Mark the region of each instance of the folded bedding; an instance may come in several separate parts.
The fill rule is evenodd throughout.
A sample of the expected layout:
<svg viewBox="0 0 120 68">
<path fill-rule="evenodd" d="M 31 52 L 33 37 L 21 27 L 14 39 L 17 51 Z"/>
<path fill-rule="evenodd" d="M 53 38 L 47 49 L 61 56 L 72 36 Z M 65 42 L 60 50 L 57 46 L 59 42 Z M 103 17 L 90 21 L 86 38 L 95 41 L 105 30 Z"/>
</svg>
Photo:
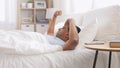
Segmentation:
<svg viewBox="0 0 120 68">
<path fill-rule="evenodd" d="M 50 45 L 46 40 L 45 36 L 41 34 L 36 32 L 32 32 L 18 31 L 8 31 L 0 30 L 0 53 L 7 54 L 22 54 L 27 55 L 40 54 L 47 53 L 51 52 L 62 51 L 62 47 L 58 45 Z"/>
</svg>

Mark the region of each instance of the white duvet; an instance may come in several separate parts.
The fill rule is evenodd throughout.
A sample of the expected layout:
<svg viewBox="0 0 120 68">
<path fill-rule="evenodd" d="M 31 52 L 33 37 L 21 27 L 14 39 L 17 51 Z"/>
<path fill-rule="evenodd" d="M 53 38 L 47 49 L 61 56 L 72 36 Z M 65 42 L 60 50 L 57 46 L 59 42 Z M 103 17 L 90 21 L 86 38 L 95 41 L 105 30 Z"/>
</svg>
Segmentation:
<svg viewBox="0 0 120 68">
<path fill-rule="evenodd" d="M 89 50 L 82 47 L 77 48 L 76 50 L 68 51 L 62 51 L 51 53 L 36 55 L 10 55 L 0 54 L 0 68 L 92 68 L 95 52 L 96 51 Z M 109 68 L 107 67 L 108 65 L 108 52 L 100 52 L 98 56 L 99 56 L 97 62 L 96 68 Z M 112 65 L 111 65 L 112 67 L 110 68 L 120 68 L 119 66 L 119 62 L 118 57 L 116 53 L 113 53 L 112 58 Z"/>
<path fill-rule="evenodd" d="M 0 30 L 0 53 L 7 54 L 22 54 L 27 55 L 38 54 L 52 52 L 58 51 L 62 50 L 62 47 L 58 45 L 50 45 L 46 40 L 45 36 L 39 33 L 31 32 L 17 31 L 8 31 Z"/>
</svg>

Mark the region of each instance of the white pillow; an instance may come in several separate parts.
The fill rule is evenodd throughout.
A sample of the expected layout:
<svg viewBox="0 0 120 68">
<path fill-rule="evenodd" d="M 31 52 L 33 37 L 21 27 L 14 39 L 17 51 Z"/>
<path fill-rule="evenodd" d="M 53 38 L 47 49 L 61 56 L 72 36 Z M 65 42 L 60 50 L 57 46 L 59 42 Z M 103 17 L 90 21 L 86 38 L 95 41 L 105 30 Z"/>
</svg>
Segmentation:
<svg viewBox="0 0 120 68">
<path fill-rule="evenodd" d="M 105 22 L 100 21 L 102 20 L 98 20 L 97 24 L 98 22 L 98 30 L 97 34 L 95 38 L 95 40 L 99 40 L 108 41 L 113 39 L 117 39 L 118 38 L 119 40 L 118 36 L 119 34 L 117 30 L 119 29 L 119 25 L 118 27 L 117 22 L 113 21 L 113 23 L 109 21 L 111 21 L 112 20 L 108 20 Z"/>
<path fill-rule="evenodd" d="M 89 22 L 84 22 L 81 27 L 81 31 L 79 35 L 79 39 L 80 37 L 79 41 L 80 39 L 80 43 L 88 43 L 93 41 L 96 35 L 97 31 L 97 25 L 96 20 L 92 20 L 88 23 Z"/>
<path fill-rule="evenodd" d="M 60 22 L 55 25 L 55 31 L 54 29 L 55 36 L 58 31 L 60 27 L 61 29 L 64 25 L 64 22 Z"/>
<path fill-rule="evenodd" d="M 120 30 L 119 26 L 120 28 L 120 21 L 119 17 L 120 19 L 119 10 L 120 7 L 118 6 L 109 6 L 111 7 L 107 7 L 103 9 L 101 9 L 99 10 L 99 14 L 97 18 L 98 18 L 98 23 L 97 21 L 98 25 L 98 30 L 97 34 L 95 38 L 95 40 L 99 40 L 108 41 L 114 39 L 120 39 L 119 28 Z"/>
<path fill-rule="evenodd" d="M 82 26 L 79 26 L 81 28 L 81 32 L 79 33 L 80 43 L 86 43 L 86 42 L 90 42 L 94 40 L 95 37 L 97 32 L 97 23 L 96 23 L 96 20 L 91 20 L 91 22 L 88 23 L 88 22 L 83 23 Z M 59 28 L 62 28 L 64 26 L 64 23 L 63 22 L 58 23 L 55 25 L 55 34 L 58 31 Z M 78 26 L 78 25 L 77 26 Z"/>
</svg>

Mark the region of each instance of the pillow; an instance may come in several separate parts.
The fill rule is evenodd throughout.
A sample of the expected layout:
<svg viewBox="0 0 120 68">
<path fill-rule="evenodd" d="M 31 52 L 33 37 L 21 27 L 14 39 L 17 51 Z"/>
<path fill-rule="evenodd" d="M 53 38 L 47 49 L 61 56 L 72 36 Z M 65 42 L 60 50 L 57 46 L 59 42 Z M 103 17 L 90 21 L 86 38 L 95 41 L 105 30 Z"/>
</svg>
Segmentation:
<svg viewBox="0 0 120 68">
<path fill-rule="evenodd" d="M 85 43 L 92 42 L 94 39 L 96 35 L 97 31 L 97 25 L 96 20 L 91 20 L 91 22 L 87 23 L 89 22 L 85 22 L 81 25 L 83 26 L 78 26 L 77 24 L 77 26 L 81 28 L 81 32 L 79 33 L 80 43 Z M 58 29 L 63 27 L 64 25 L 64 23 L 62 22 L 58 23 L 55 25 L 55 34 L 58 30 Z"/>
<path fill-rule="evenodd" d="M 55 31 L 54 29 L 55 34 L 55 36 L 58 31 L 60 27 L 61 29 L 64 25 L 64 22 L 60 22 L 56 24 L 55 27 Z"/>
<path fill-rule="evenodd" d="M 89 24 L 88 22 L 84 22 L 81 27 L 81 33 L 80 31 L 79 36 L 80 40 L 79 38 L 81 44 L 82 43 L 89 43 L 93 41 L 96 35 L 97 31 L 97 25 L 96 20 L 92 19 L 94 20 L 89 21 Z"/>
<path fill-rule="evenodd" d="M 98 30 L 97 34 L 95 38 L 95 40 L 99 40 L 108 41 L 114 39 L 120 39 L 120 38 L 119 34 L 120 36 L 119 31 L 120 27 L 119 29 L 120 24 L 120 20 L 119 17 L 120 19 L 119 10 L 119 6 L 109 6 L 111 7 L 107 7 L 103 9 L 100 9 L 98 14 L 99 14 L 97 18 L 98 18 L 98 22 L 97 20 L 98 26 Z"/>
<path fill-rule="evenodd" d="M 117 39 L 117 38 L 119 34 L 117 30 L 119 29 L 118 24 L 117 26 L 117 22 L 112 21 L 115 23 L 110 22 L 112 23 L 109 22 L 112 20 L 108 20 L 105 22 L 100 21 L 102 20 L 98 20 L 97 24 L 98 22 L 98 30 L 97 34 L 95 38 L 95 40 L 99 40 L 108 41 L 113 39 Z M 118 39 L 119 39 L 119 38 L 118 37 Z"/>
</svg>

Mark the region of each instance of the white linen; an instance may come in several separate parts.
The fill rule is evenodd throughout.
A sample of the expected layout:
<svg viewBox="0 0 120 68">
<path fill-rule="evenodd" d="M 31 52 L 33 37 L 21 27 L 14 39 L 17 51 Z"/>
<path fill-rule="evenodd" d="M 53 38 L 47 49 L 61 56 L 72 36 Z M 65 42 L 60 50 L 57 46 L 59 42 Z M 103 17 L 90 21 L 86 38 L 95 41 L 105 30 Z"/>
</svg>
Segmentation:
<svg viewBox="0 0 120 68">
<path fill-rule="evenodd" d="M 50 52 L 53 52 L 62 50 L 62 47 L 58 45 L 50 45 L 46 40 L 44 36 L 45 35 L 43 35 L 39 33 L 31 32 L 17 31 L 5 31 L 1 30 L 0 33 L 0 53 L 13 54 L 23 54 L 25 55 L 38 54 Z"/>
<path fill-rule="evenodd" d="M 89 50 L 81 46 L 82 47 L 77 48 L 76 50 L 68 51 L 63 51 L 46 54 L 36 55 L 27 56 L 23 55 L 8 55 L 0 54 L 0 68 L 92 68 L 93 61 L 95 53 L 95 51 Z M 107 61 L 108 63 L 108 52 L 100 52 L 98 56 L 98 58 L 96 68 L 108 68 L 107 65 L 108 65 Z M 113 53 L 112 56 L 113 54 L 112 59 L 112 67 L 110 68 L 120 68 L 116 66 L 120 65 L 116 63 L 118 63 L 118 59 L 117 54 Z"/>
<path fill-rule="evenodd" d="M 120 34 L 119 29 L 120 25 L 120 21 L 119 17 L 120 17 L 119 13 L 119 9 L 120 9 L 118 5 L 114 5 L 116 6 L 112 6 L 104 8 L 97 10 L 98 12 L 95 14 L 101 14 L 97 16 L 98 20 L 98 30 L 97 35 L 95 39 L 97 40 L 101 40 L 108 41 L 115 39 L 120 39 L 120 35 L 119 32 Z"/>
<path fill-rule="evenodd" d="M 97 31 L 98 27 L 97 29 L 98 26 L 96 22 L 97 20 L 86 21 L 87 16 L 84 16 L 84 24 L 83 22 L 81 28 L 82 26 L 81 31 L 79 34 L 80 42 L 81 43 L 89 43 L 93 41 L 97 33 Z"/>
</svg>

